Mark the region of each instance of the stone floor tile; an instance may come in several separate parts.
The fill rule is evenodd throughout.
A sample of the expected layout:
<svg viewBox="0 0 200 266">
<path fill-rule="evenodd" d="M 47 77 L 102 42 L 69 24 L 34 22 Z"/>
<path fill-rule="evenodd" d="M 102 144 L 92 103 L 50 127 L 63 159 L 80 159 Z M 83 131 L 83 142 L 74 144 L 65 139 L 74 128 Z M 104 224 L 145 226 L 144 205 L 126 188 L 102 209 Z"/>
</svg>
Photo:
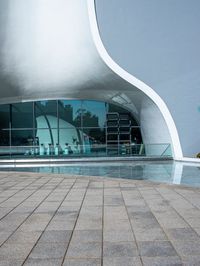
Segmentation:
<svg viewBox="0 0 200 266">
<path fill-rule="evenodd" d="M 153 229 L 158 229 L 160 228 L 160 224 L 158 222 L 155 218 L 148 218 L 144 219 L 140 219 L 140 220 L 133 219 L 129 220 L 131 221 L 132 228 L 133 226 L 134 231 L 137 230 L 142 231 L 140 230 Z"/>
<path fill-rule="evenodd" d="M 16 233 L 15 231 L 13 235 L 12 233 L 12 236 L 8 239 L 6 243 L 36 243 L 42 233 L 42 231 L 25 232 L 21 231 L 16 231 Z"/>
<path fill-rule="evenodd" d="M 0 249 L 0 265 L 16 266 L 21 265 L 32 249 L 32 252 L 24 265 L 57 266 L 61 264 L 66 251 L 72 230 L 74 230 L 65 260 L 64 265 L 74 266 L 78 265 L 82 266 L 101 265 L 102 243 L 102 233 L 104 237 L 103 247 L 104 259 L 104 266 L 118 266 L 141 265 L 136 244 L 134 240 L 134 234 L 138 242 L 139 250 L 142 255 L 142 261 L 145 266 L 158 265 L 200 265 L 200 242 L 199 238 L 200 230 L 199 190 L 177 188 L 175 193 L 173 185 L 156 184 L 144 181 L 125 181 L 106 179 L 100 181 L 92 177 L 87 192 L 86 189 L 90 178 L 79 177 L 73 189 L 69 192 L 70 187 L 78 176 L 54 175 L 53 179 L 41 188 L 43 184 L 52 178 L 51 174 L 42 174 L 39 180 L 35 182 L 39 174 L 17 173 L 13 173 L 6 184 L 2 184 L 0 179 L 0 201 L 5 200 L 11 196 L 3 205 L 12 207 L 0 207 L 0 218 L 9 213 L 14 205 L 19 204 L 10 214 L 0 221 L 0 244 L 7 240 Z M 41 203 L 42 203 L 30 217 L 26 220 L 27 216 Z M 59 209 L 57 208 L 69 191 L 68 196 Z M 78 218 L 79 211 L 85 192 L 86 196 Z M 36 190 L 38 190 L 24 202 L 19 203 Z M 103 196 L 103 182 L 105 186 L 104 195 L 104 207 L 102 202 Z M 15 233 L 14 230 L 25 220 L 25 221 Z M 104 226 L 102 229 L 102 215 L 104 215 Z M 182 263 L 176 253 L 183 259 Z M 51 219 L 56 210 L 56 215 Z M 61 180 L 62 184 L 58 185 Z M 129 219 L 131 217 L 131 225 Z M 74 228 L 77 219 L 77 224 Z M 122 201 L 121 192 L 123 196 Z M 132 227 L 134 232 L 133 236 Z"/>
<path fill-rule="evenodd" d="M 101 243 L 93 242 L 87 242 L 89 243 L 83 242 L 71 242 L 68 249 L 66 256 L 66 258 L 101 258 Z"/>
<path fill-rule="evenodd" d="M 178 228 L 188 228 L 189 226 L 183 219 L 179 218 L 178 219 L 176 218 L 166 218 L 168 217 L 162 219 L 158 219 L 159 222 L 162 227 L 167 229 Z"/>
<path fill-rule="evenodd" d="M 62 262 L 62 258 L 58 259 L 35 259 L 27 258 L 29 259 L 25 262 L 24 266 L 60 266 Z"/>
<path fill-rule="evenodd" d="M 0 260 L 0 266 L 21 266 L 23 264 L 24 260 L 22 259 L 23 260 L 15 259 L 16 258 L 11 259 L 7 258 L 6 260 Z"/>
<path fill-rule="evenodd" d="M 166 232 L 170 240 L 179 240 L 190 241 L 194 240 L 196 241 L 200 241 L 200 238 L 196 232 L 191 228 L 177 228 L 173 229 L 167 229 Z"/>
<path fill-rule="evenodd" d="M 49 243 L 63 243 L 67 242 L 68 243 L 70 239 L 72 232 L 71 230 L 52 230 L 50 231 L 45 231 L 42 235 L 39 241 L 40 243 L 44 242 Z"/>
<path fill-rule="evenodd" d="M 64 262 L 63 266 L 101 266 L 101 259 L 94 259 L 88 258 L 86 259 L 66 259 Z"/>
<path fill-rule="evenodd" d="M 164 232 L 161 228 L 146 228 L 138 229 L 138 228 L 134 230 L 135 236 L 137 241 L 156 241 L 161 240 L 159 241 L 166 240 L 167 240 L 167 238 Z"/>
<path fill-rule="evenodd" d="M 52 217 L 52 214 L 50 214 L 44 213 L 46 214 L 36 213 L 38 214 L 33 214 L 20 226 L 19 230 L 22 231 L 37 231 L 44 230 L 44 228 L 45 228 Z"/>
<path fill-rule="evenodd" d="M 102 240 L 102 230 L 74 230 L 72 238 L 72 240 L 70 241 L 75 242 L 101 242 Z"/>
<path fill-rule="evenodd" d="M 53 220 L 55 221 L 52 220 L 48 225 L 45 230 L 48 231 L 54 231 L 65 230 L 63 231 L 69 230 L 73 230 L 75 223 L 75 221 L 73 220 L 60 221 L 56 220 L 58 221 Z"/>
<path fill-rule="evenodd" d="M 138 243 L 139 251 L 141 255 L 141 256 L 150 257 L 161 257 L 176 256 L 177 254 L 175 250 L 169 241 L 139 241 Z"/>
<path fill-rule="evenodd" d="M 199 218 L 195 217 L 196 218 L 192 217 L 194 218 L 188 218 L 187 221 L 190 225 L 191 227 L 195 228 L 196 227 L 200 227 L 200 218 L 198 217 Z"/>
<path fill-rule="evenodd" d="M 0 231 L 0 244 L 1 246 L 4 242 L 4 241 L 8 239 L 9 237 L 13 232 L 11 231 Z"/>
<path fill-rule="evenodd" d="M 105 206 L 109 205 L 116 206 L 123 206 L 123 200 L 121 196 L 105 196 L 104 199 L 104 204 Z"/>
<path fill-rule="evenodd" d="M 184 266 L 199 266 L 200 264 L 200 255 L 192 255 L 194 256 L 187 255 L 189 256 L 182 257 L 182 261 Z"/>
<path fill-rule="evenodd" d="M 173 256 L 167 257 L 168 256 L 164 257 L 142 257 L 142 261 L 144 266 L 181 266 L 183 265 L 181 259 L 177 256 Z"/>
<path fill-rule="evenodd" d="M 102 219 L 95 219 L 85 218 L 83 219 L 79 218 L 76 225 L 75 230 L 101 230 L 102 228 Z"/>
<path fill-rule="evenodd" d="M 141 261 L 139 257 L 104 257 L 103 262 L 103 266 L 123 266 L 121 265 L 128 266 L 142 266 Z"/>
<path fill-rule="evenodd" d="M 200 241 L 186 241 L 181 240 L 177 241 L 173 241 L 173 245 L 179 254 L 181 256 L 182 256 L 199 255 L 200 253 Z"/>
<path fill-rule="evenodd" d="M 56 259 L 61 258 L 63 257 L 67 247 L 67 243 L 55 243 L 38 242 L 37 244 L 32 251 L 29 257 L 32 259 Z"/>
<path fill-rule="evenodd" d="M 151 211 L 145 211 L 147 212 L 143 211 L 129 211 L 129 218 L 132 219 L 136 220 L 151 219 L 149 218 L 155 219 L 155 217 Z"/>
<path fill-rule="evenodd" d="M 104 230 L 114 230 L 112 229 L 119 230 L 126 230 L 124 231 L 129 230 L 130 232 L 131 228 L 131 225 L 128 219 L 123 220 L 117 219 L 119 220 L 113 219 L 115 220 L 108 220 L 104 221 Z"/>
<path fill-rule="evenodd" d="M 14 260 L 14 259 L 18 260 L 25 259 L 27 255 L 28 255 L 32 248 L 34 244 L 32 243 L 27 243 L 21 244 L 17 243 L 10 243 L 6 244 L 6 242 L 4 245 L 0 247 L 0 261 L 7 260 L 9 257 L 9 260 Z"/>
<path fill-rule="evenodd" d="M 129 214 L 131 214 L 133 212 L 149 212 L 150 210 L 150 209 L 147 205 L 141 208 L 141 206 L 136 206 L 138 205 L 134 206 L 136 205 L 132 206 L 128 206 L 127 209 Z"/>
<path fill-rule="evenodd" d="M 192 229 L 196 231 L 195 232 L 200 236 L 200 227 L 196 228 L 194 228 Z"/>
<path fill-rule="evenodd" d="M 134 241 L 134 239 L 133 232 L 130 230 L 114 230 L 116 228 L 113 228 L 113 230 L 108 230 L 104 230 L 103 237 L 103 241 L 110 242 L 122 242 L 120 241 L 125 242 Z"/>
<path fill-rule="evenodd" d="M 103 256 L 106 257 L 133 257 L 138 256 L 138 253 L 137 248 L 135 242 L 104 242 L 103 245 Z"/>
</svg>

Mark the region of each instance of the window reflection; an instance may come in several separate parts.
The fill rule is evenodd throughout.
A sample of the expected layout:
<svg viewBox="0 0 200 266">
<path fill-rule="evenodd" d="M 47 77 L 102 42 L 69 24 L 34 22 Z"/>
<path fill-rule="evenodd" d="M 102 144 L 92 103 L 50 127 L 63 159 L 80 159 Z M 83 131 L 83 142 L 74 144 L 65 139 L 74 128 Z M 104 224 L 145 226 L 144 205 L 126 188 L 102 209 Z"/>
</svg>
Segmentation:
<svg viewBox="0 0 200 266">
<path fill-rule="evenodd" d="M 57 101 L 41 101 L 39 102 L 35 102 L 35 116 L 36 128 L 44 128 L 57 127 Z"/>
<path fill-rule="evenodd" d="M 10 116 L 10 106 L 8 105 L 0 105 L 0 128 L 3 129 L 9 128 Z"/>
<path fill-rule="evenodd" d="M 62 150 L 64 151 L 66 147 L 67 146 L 71 152 L 71 154 L 78 154 L 81 152 L 83 143 L 83 139 L 82 132 L 80 128 L 77 128 L 73 127 L 75 128 L 71 128 L 61 129 L 59 131 L 59 143 L 61 147 Z"/>
<path fill-rule="evenodd" d="M 57 129 L 49 128 L 51 129 L 42 129 L 38 128 L 36 131 L 36 137 L 38 141 L 39 146 L 40 145 L 42 144 L 47 148 L 49 144 L 54 145 L 56 145 L 58 142 L 58 133 Z"/>
<path fill-rule="evenodd" d="M 59 123 L 59 127 L 62 128 L 70 127 L 74 126 L 77 127 L 81 127 L 81 101 L 73 100 L 61 100 L 63 101 L 58 101 L 58 105 Z"/>
<path fill-rule="evenodd" d="M 9 130 L 4 129 L 0 129 L 0 146 L 9 146 Z"/>
<path fill-rule="evenodd" d="M 119 147 L 123 146 L 129 147 L 134 147 L 138 144 L 142 143 L 142 139 L 139 126 L 130 112 L 119 106 L 98 101 L 84 100 L 50 100 L 46 101 L 42 101 L 4 105 L 0 105 L 0 146 L 13 146 L 12 149 L 19 149 L 20 146 L 33 146 L 34 148 L 29 147 L 27 150 L 23 150 L 20 154 L 29 154 L 43 156 L 57 155 L 68 156 L 74 156 L 82 154 L 85 156 L 102 156 L 115 154 L 124 154 L 123 147 L 121 152 Z"/>
<path fill-rule="evenodd" d="M 11 133 L 11 145 L 14 146 L 32 146 L 34 141 L 34 131 L 32 130 L 12 130 Z"/>
<path fill-rule="evenodd" d="M 33 128 L 33 103 L 31 102 L 27 102 L 29 103 L 20 103 L 12 104 L 11 107 L 11 124 L 12 128 Z"/>
<path fill-rule="evenodd" d="M 102 102 L 94 101 L 83 101 L 82 108 L 83 126 L 84 127 L 101 127 L 101 128 L 105 127 L 106 119 L 106 103 Z"/>
</svg>

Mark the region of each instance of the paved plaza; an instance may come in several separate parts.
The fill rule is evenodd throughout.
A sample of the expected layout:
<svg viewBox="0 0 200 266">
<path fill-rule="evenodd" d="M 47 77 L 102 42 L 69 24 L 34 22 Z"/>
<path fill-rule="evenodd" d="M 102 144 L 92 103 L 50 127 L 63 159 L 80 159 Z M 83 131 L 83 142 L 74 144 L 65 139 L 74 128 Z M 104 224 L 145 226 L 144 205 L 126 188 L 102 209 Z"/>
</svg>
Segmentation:
<svg viewBox="0 0 200 266">
<path fill-rule="evenodd" d="M 5 172 L 0 172 L 0 265 L 7 266 L 29 265 L 54 266 L 60 265 L 71 266 L 103 266 L 162 265 L 200 265 L 200 189 L 190 188 L 181 186 L 160 184 L 144 181 L 140 181 L 66 175 Z"/>
</svg>

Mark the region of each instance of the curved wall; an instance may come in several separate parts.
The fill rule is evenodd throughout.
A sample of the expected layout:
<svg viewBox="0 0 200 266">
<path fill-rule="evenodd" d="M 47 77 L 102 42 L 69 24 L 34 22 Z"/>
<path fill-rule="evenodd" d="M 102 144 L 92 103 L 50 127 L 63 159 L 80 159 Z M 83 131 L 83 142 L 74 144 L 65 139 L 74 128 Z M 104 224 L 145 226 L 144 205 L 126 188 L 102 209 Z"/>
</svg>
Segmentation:
<svg viewBox="0 0 200 266">
<path fill-rule="evenodd" d="M 152 89 L 123 70 L 113 62 L 106 52 L 100 40 L 96 19 L 94 0 L 83 1 L 73 0 L 50 0 L 46 1 L 34 0 L 2 0 L 0 3 L 0 18 L 1 22 L 0 31 L 0 38 L 1 42 L 0 51 L 1 60 L 0 65 L 0 93 L 1 103 L 8 103 L 46 99 L 68 98 L 69 99 L 93 99 L 116 103 L 129 109 L 141 124 L 144 143 L 158 143 L 163 142 L 172 144 L 174 158 L 180 158 L 182 154 L 176 127 L 166 105 L 162 100 Z M 156 124 L 154 122 L 156 115 Z"/>
<path fill-rule="evenodd" d="M 96 0 L 98 22 L 101 35 L 104 44 L 110 54 L 123 68 L 148 84 L 160 95 L 167 105 L 173 117 L 179 134 L 184 156 L 189 156 L 194 157 L 200 150 L 200 129 L 199 125 L 200 119 L 200 56 L 199 50 L 200 44 L 200 18 L 199 14 L 200 6 L 200 1 L 174 0 L 163 1 L 157 0 L 128 0 L 122 1 L 108 0 Z"/>
</svg>

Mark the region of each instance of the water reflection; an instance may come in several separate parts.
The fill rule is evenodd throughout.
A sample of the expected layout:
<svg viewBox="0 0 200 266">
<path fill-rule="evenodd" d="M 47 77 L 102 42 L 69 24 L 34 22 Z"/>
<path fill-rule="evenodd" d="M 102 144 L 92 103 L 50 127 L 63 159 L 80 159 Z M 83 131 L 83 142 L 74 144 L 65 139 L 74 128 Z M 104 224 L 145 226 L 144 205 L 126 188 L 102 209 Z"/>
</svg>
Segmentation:
<svg viewBox="0 0 200 266">
<path fill-rule="evenodd" d="M 14 171 L 22 171 L 42 173 L 68 174 L 79 175 L 83 175 L 105 177 L 121 178 L 139 180 L 149 180 L 159 182 L 169 183 L 174 184 L 183 184 L 191 186 L 200 187 L 200 167 L 195 166 L 191 164 L 187 163 L 169 161 L 155 162 L 123 162 L 93 163 L 74 163 L 62 165 L 60 164 L 29 166 L 6 168 L 1 168 L 1 170 Z"/>
</svg>

